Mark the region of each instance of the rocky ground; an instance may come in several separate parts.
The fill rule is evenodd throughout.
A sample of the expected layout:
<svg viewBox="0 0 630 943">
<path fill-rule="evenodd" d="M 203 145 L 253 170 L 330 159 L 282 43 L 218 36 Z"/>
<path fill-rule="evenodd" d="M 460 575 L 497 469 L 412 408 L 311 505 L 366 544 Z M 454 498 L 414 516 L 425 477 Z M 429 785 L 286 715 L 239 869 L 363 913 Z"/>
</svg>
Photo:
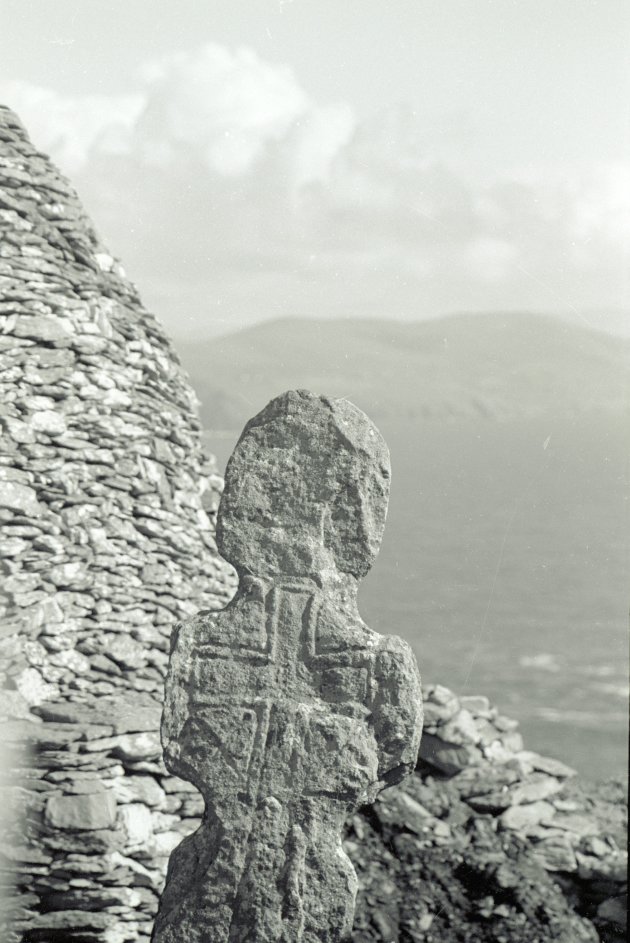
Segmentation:
<svg viewBox="0 0 630 943">
<path fill-rule="evenodd" d="M 382 794 L 373 807 L 366 808 L 349 822 L 345 846 L 361 877 L 353 940 L 410 943 L 526 943 L 606 941 L 612 943 L 626 938 L 627 880 L 627 805 L 620 783 L 588 787 L 576 781 L 572 769 L 557 761 L 524 749 L 516 722 L 500 715 L 485 697 L 458 697 L 439 685 L 425 689 L 426 727 L 418 770 L 407 782 Z"/>
</svg>

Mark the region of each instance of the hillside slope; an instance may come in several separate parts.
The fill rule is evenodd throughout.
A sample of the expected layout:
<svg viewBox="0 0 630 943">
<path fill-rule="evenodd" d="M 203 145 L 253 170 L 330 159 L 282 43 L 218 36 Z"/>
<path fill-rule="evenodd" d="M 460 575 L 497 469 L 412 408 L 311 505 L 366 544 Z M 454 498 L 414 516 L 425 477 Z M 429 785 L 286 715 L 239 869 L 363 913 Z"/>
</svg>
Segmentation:
<svg viewBox="0 0 630 943">
<path fill-rule="evenodd" d="M 540 315 L 510 313 L 450 317 L 421 322 L 362 320 L 279 320 L 263 323 L 231 335 L 179 347 L 182 360 L 203 403 L 202 416 L 207 429 L 236 428 L 273 396 L 289 388 L 301 387 L 353 400 L 378 421 L 395 416 L 411 418 L 484 417 L 500 419 L 529 418 L 547 414 L 575 415 L 594 409 L 618 413 L 628 401 L 630 342 Z"/>
</svg>

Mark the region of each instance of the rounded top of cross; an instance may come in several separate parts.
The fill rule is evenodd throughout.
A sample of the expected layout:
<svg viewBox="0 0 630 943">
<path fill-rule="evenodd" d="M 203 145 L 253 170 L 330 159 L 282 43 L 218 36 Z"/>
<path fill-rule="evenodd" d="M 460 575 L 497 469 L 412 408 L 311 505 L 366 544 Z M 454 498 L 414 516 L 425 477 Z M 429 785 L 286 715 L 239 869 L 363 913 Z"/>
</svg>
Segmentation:
<svg viewBox="0 0 630 943">
<path fill-rule="evenodd" d="M 299 389 L 278 396 L 248 422 L 227 465 L 224 490 L 218 512 L 217 539 L 220 552 L 241 573 L 276 578 L 349 574 L 359 579 L 368 572 L 378 552 L 385 523 L 390 481 L 389 450 L 376 427 L 361 410 L 345 399 L 332 399 Z"/>
</svg>

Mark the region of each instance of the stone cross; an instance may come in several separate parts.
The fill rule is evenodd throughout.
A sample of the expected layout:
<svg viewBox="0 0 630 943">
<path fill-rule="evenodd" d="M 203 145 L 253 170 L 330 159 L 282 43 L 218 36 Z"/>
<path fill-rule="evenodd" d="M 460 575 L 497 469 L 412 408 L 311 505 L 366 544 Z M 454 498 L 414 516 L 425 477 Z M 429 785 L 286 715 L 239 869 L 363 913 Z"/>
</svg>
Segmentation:
<svg viewBox="0 0 630 943">
<path fill-rule="evenodd" d="M 162 725 L 165 762 L 170 771 L 192 782 L 202 793 L 207 807 L 201 827 L 173 852 L 153 936 L 154 943 L 334 943 L 351 932 L 357 879 L 340 841 L 345 818 L 360 805 L 372 802 L 383 788 L 399 782 L 415 768 L 422 725 L 420 678 L 413 653 L 400 638 L 375 634 L 363 623 L 357 608 L 357 581 L 367 573 L 378 551 L 386 515 L 390 475 L 388 450 L 377 429 L 361 411 L 344 399 L 334 400 L 297 390 L 280 395 L 248 423 L 228 463 L 216 530 L 220 552 L 238 570 L 239 586 L 234 599 L 221 612 L 204 612 L 174 630 Z"/>
</svg>

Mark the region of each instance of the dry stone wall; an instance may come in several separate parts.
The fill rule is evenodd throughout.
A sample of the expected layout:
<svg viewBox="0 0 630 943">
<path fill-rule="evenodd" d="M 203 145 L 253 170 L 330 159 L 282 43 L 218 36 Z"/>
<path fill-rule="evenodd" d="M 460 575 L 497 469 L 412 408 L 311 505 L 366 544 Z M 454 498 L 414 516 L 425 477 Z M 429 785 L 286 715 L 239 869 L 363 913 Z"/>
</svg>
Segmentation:
<svg viewBox="0 0 630 943">
<path fill-rule="evenodd" d="M 133 285 L 101 244 L 71 187 L 31 144 L 17 117 L 0 107 L 0 649 L 3 679 L 0 701 L 4 740 L 19 747 L 18 779 L 3 787 L 4 808 L 13 803 L 2 845 L 3 884 L 17 883 L 2 940 L 132 940 L 148 936 L 169 851 L 198 824 L 202 803 L 194 788 L 167 774 L 162 762 L 158 731 L 170 632 L 173 623 L 202 609 L 221 607 L 234 591 L 231 570 L 217 555 L 212 531 L 222 481 L 200 447 L 196 399 L 160 326 L 143 308 Z"/>
</svg>

